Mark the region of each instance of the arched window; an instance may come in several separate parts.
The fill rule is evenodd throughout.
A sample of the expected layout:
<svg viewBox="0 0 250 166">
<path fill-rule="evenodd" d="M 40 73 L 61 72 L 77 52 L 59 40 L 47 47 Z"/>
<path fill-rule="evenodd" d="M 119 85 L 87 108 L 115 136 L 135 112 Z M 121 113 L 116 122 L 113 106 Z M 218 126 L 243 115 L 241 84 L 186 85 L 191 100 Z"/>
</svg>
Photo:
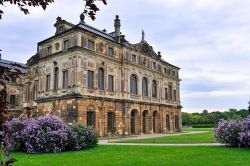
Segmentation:
<svg viewBox="0 0 250 166">
<path fill-rule="evenodd" d="M 158 98 L 157 97 L 157 84 L 156 80 L 153 80 L 152 83 L 152 97 Z"/>
<path fill-rule="evenodd" d="M 143 77 L 142 82 L 142 95 L 144 96 L 148 96 L 148 83 L 147 78 Z"/>
<path fill-rule="evenodd" d="M 130 77 L 130 93 L 133 94 L 137 94 L 137 79 L 136 75 L 132 74 Z"/>
<path fill-rule="evenodd" d="M 98 70 L 98 86 L 99 90 L 104 90 L 104 69 L 100 67 Z"/>
</svg>

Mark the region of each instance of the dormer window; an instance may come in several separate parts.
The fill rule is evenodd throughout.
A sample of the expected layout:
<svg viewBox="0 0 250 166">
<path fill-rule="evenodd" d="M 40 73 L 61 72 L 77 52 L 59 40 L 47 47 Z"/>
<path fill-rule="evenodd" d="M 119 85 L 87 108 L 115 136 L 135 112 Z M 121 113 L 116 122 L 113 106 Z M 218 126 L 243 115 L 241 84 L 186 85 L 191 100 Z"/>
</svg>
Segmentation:
<svg viewBox="0 0 250 166">
<path fill-rule="evenodd" d="M 64 43 L 64 50 L 67 50 L 69 47 L 69 40 L 65 40 Z"/>
<path fill-rule="evenodd" d="M 114 49 L 110 47 L 108 49 L 108 55 L 112 57 L 114 56 Z"/>
<path fill-rule="evenodd" d="M 136 63 L 137 61 L 137 56 L 133 54 L 132 55 L 132 62 Z"/>
<path fill-rule="evenodd" d="M 52 53 L 52 46 L 48 46 L 50 47 L 47 47 L 47 51 L 48 55 L 51 55 Z"/>
<path fill-rule="evenodd" d="M 58 33 L 62 33 L 64 31 L 64 27 L 63 26 L 59 26 L 61 27 L 58 27 Z"/>
<path fill-rule="evenodd" d="M 94 48 L 94 42 L 92 40 L 88 40 L 88 46 L 87 44 L 88 48 L 89 49 L 93 50 Z"/>
</svg>

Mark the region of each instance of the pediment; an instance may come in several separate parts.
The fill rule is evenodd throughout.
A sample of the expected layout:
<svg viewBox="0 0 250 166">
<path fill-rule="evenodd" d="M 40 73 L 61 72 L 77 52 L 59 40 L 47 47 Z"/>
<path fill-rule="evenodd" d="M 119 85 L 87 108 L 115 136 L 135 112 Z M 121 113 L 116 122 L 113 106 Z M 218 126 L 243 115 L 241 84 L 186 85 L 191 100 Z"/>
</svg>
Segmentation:
<svg viewBox="0 0 250 166">
<path fill-rule="evenodd" d="M 149 45 L 146 41 L 141 41 L 140 43 L 132 45 L 133 49 L 135 49 L 135 51 L 142 53 L 142 54 L 152 58 L 159 58 L 159 57 L 153 49 L 153 47 Z"/>
</svg>

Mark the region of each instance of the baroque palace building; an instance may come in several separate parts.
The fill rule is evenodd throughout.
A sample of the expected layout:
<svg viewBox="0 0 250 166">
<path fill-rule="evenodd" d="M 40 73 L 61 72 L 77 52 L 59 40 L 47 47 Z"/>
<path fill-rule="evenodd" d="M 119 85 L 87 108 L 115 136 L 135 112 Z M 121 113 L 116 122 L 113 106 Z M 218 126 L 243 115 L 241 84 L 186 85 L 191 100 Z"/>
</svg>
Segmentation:
<svg viewBox="0 0 250 166">
<path fill-rule="evenodd" d="M 76 25 L 70 23 L 58 17 L 54 25 L 56 29 L 55 35 L 38 43 L 37 53 L 28 60 L 28 69 L 26 77 L 23 81 L 25 85 L 24 94 L 24 114 L 31 116 L 35 116 L 44 115 L 49 113 L 59 116 L 67 123 L 80 122 L 88 126 L 93 126 L 99 136 L 116 135 L 120 134 L 127 135 L 147 133 L 162 133 L 174 131 L 180 131 L 182 127 L 179 82 L 179 68 L 163 60 L 160 52 L 156 53 L 146 40 L 143 31 L 141 41 L 136 44 L 130 44 L 120 30 L 121 25 L 119 16 L 116 16 L 114 23 L 115 31 L 107 34 L 106 30 L 99 30 L 85 23 L 83 14 L 82 13 L 80 23 Z"/>
</svg>

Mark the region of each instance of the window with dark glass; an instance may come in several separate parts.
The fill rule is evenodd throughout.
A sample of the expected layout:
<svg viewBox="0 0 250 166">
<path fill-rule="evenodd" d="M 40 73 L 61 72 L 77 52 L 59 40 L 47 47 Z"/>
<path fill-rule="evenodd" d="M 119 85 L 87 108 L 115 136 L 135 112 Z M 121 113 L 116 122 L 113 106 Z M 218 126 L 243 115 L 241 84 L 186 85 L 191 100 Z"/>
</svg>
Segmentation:
<svg viewBox="0 0 250 166">
<path fill-rule="evenodd" d="M 91 127 L 95 127 L 95 112 L 93 111 L 87 111 L 87 126 Z"/>
<path fill-rule="evenodd" d="M 156 80 L 153 80 L 152 83 L 152 97 L 158 98 L 157 97 L 157 85 Z"/>
<path fill-rule="evenodd" d="M 168 99 L 168 88 L 165 88 L 165 99 Z"/>
<path fill-rule="evenodd" d="M 52 46 L 49 46 L 47 49 L 47 51 L 48 55 L 52 54 Z"/>
<path fill-rule="evenodd" d="M 69 47 L 69 40 L 65 40 L 64 43 L 64 50 L 67 50 Z"/>
<path fill-rule="evenodd" d="M 92 49 L 93 51 L 94 47 L 94 42 L 92 40 L 88 40 L 88 45 L 87 45 L 89 49 Z"/>
<path fill-rule="evenodd" d="M 59 70 L 57 66 L 54 70 L 54 90 L 58 90 L 58 86 L 59 74 Z"/>
<path fill-rule="evenodd" d="M 64 89 L 68 87 L 68 70 L 64 70 L 66 71 L 63 71 L 63 87 Z"/>
<path fill-rule="evenodd" d="M 132 55 L 132 62 L 135 62 L 136 64 L 137 60 L 137 56 L 133 54 Z"/>
<path fill-rule="evenodd" d="M 115 127 L 115 117 L 114 112 L 108 112 L 108 120 L 107 118 L 108 122 L 108 132 L 113 133 L 114 133 Z"/>
<path fill-rule="evenodd" d="M 168 92 L 169 96 L 169 99 L 172 100 L 172 85 L 169 85 L 169 89 L 168 87 L 169 90 L 169 94 Z"/>
<path fill-rule="evenodd" d="M 132 74 L 130 77 L 130 93 L 133 94 L 137 94 L 137 79 L 136 75 Z"/>
<path fill-rule="evenodd" d="M 110 47 L 108 49 L 108 55 L 113 57 L 114 55 L 114 49 Z"/>
<path fill-rule="evenodd" d="M 104 90 L 104 69 L 100 67 L 98 70 L 98 89 L 100 90 Z"/>
<path fill-rule="evenodd" d="M 164 68 L 164 73 L 167 74 L 167 68 Z"/>
<path fill-rule="evenodd" d="M 114 77 L 111 75 L 109 75 L 108 78 L 108 90 L 111 92 L 115 91 L 114 90 Z"/>
<path fill-rule="evenodd" d="M 46 75 L 46 92 L 50 91 L 50 82 L 51 78 L 50 75 Z"/>
<path fill-rule="evenodd" d="M 88 70 L 88 82 L 87 83 L 88 89 L 94 89 L 94 73 L 95 72 Z"/>
<path fill-rule="evenodd" d="M 152 68 L 155 69 L 156 69 L 156 63 L 154 62 L 152 62 Z"/>
<path fill-rule="evenodd" d="M 175 77 L 176 73 L 175 75 L 175 71 L 172 71 L 172 76 Z"/>
<path fill-rule="evenodd" d="M 15 106 L 16 104 L 16 95 L 10 95 L 10 104 L 11 106 Z"/>
<path fill-rule="evenodd" d="M 10 80 L 12 83 L 16 83 L 17 81 L 17 77 L 15 76 L 11 76 Z"/>
<path fill-rule="evenodd" d="M 176 89 L 175 91 L 174 89 L 173 94 L 173 98 L 175 102 L 177 99 Z"/>
<path fill-rule="evenodd" d="M 142 95 L 144 96 L 148 96 L 148 82 L 147 78 L 143 77 L 142 82 Z"/>
</svg>

